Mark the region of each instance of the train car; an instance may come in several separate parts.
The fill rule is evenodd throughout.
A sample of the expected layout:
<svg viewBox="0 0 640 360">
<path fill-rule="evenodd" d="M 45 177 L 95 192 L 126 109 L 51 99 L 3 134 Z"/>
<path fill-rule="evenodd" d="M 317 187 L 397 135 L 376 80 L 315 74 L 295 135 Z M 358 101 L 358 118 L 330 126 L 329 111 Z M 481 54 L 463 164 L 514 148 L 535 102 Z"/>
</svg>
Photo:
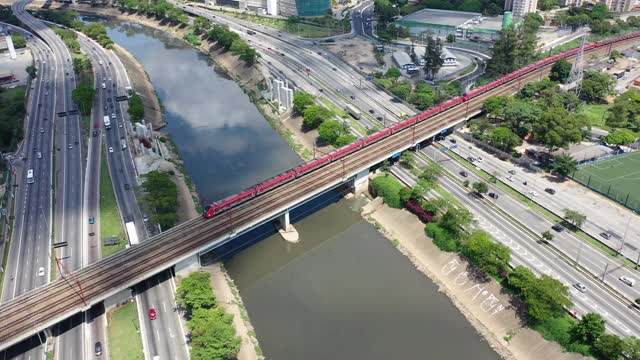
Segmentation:
<svg viewBox="0 0 640 360">
<path fill-rule="evenodd" d="M 456 97 L 446 102 L 441 106 L 440 111 L 443 111 L 459 104 L 462 102 L 462 98 L 460 97 Z"/>
<path fill-rule="evenodd" d="M 363 142 L 363 146 L 366 146 L 383 138 L 391 134 L 391 130 L 390 128 L 386 128 L 369 136 L 362 140 Z"/>
<path fill-rule="evenodd" d="M 396 133 L 410 126 L 410 124 L 404 121 L 390 127 L 391 133 Z"/>
<path fill-rule="evenodd" d="M 205 209 L 204 217 L 208 219 L 212 218 L 216 215 L 230 208 L 250 199 L 254 197 L 256 193 L 253 188 L 243 192 L 239 194 L 233 195 L 228 198 L 221 201 L 213 204 Z"/>
<path fill-rule="evenodd" d="M 295 170 L 292 170 L 280 175 L 279 175 L 260 184 L 254 187 L 256 194 L 260 194 L 291 180 L 295 178 L 296 174 Z"/>
<path fill-rule="evenodd" d="M 330 156 L 332 161 L 343 157 L 350 153 L 355 151 L 362 147 L 364 143 L 363 144 L 363 140 L 360 140 L 356 142 L 351 144 L 350 144 L 335 151 L 328 155 Z"/>
<path fill-rule="evenodd" d="M 299 176 L 303 174 L 316 169 L 330 162 L 331 162 L 331 157 L 328 155 L 321 158 L 314 160 L 295 169 L 296 175 Z"/>
</svg>

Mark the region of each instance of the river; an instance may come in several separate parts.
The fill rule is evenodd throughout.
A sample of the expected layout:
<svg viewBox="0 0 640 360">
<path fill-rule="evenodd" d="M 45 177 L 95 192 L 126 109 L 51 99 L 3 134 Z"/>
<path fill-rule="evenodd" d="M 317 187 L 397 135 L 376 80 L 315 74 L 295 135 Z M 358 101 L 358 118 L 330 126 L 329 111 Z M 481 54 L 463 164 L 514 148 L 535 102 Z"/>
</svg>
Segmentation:
<svg viewBox="0 0 640 360">
<path fill-rule="evenodd" d="M 445 295 L 438 292 L 436 285 L 423 275 L 371 225 L 363 220 L 357 210 L 361 201 L 340 199 L 337 194 L 331 193 L 292 213 L 292 220 L 300 233 L 300 244 L 285 243 L 269 224 L 244 237 L 253 245 L 240 250 L 234 249 L 225 264 L 238 287 L 264 353 L 268 359 L 284 360 L 293 359 L 458 359 L 493 360 L 499 357 L 476 332 Z M 160 31 L 133 24 L 108 21 L 109 36 L 135 56 L 146 69 L 166 110 L 168 125 L 166 131 L 170 133 L 202 198 L 219 199 L 295 165 L 300 160 L 272 129 L 235 83 L 215 70 L 212 62 L 182 41 L 173 39 Z"/>
</svg>

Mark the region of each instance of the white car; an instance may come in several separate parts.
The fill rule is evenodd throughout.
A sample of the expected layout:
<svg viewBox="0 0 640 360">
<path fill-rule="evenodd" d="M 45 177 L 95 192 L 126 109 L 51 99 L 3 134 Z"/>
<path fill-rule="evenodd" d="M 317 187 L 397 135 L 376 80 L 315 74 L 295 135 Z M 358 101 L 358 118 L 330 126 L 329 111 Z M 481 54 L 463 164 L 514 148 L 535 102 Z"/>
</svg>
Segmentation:
<svg viewBox="0 0 640 360">
<path fill-rule="evenodd" d="M 585 285 L 584 285 L 579 282 L 578 282 L 573 285 L 577 290 L 578 290 L 583 293 L 586 292 L 587 289 Z"/>
<path fill-rule="evenodd" d="M 538 193 L 534 191 L 529 191 L 529 194 L 534 197 L 537 197 L 538 195 Z"/>
<path fill-rule="evenodd" d="M 629 277 L 625 276 L 622 276 L 618 279 L 622 282 L 629 286 L 633 286 L 635 283 L 635 279 L 633 279 Z"/>
<path fill-rule="evenodd" d="M 514 180 L 515 182 L 515 178 L 512 176 L 508 176 L 507 179 L 508 180 L 513 182 Z"/>
<path fill-rule="evenodd" d="M 69 149 L 72 149 L 73 148 L 71 143 L 69 143 L 68 146 Z"/>
<path fill-rule="evenodd" d="M 483 162 L 483 158 L 481 157 L 477 157 L 476 160 L 478 162 Z"/>
<path fill-rule="evenodd" d="M 109 147 L 108 149 L 109 153 L 113 153 L 113 147 Z"/>
<path fill-rule="evenodd" d="M 44 267 L 40 267 L 38 270 L 38 275 L 39 277 L 43 277 L 45 274 L 45 272 Z"/>
<path fill-rule="evenodd" d="M 108 81 L 112 81 L 112 78 L 110 77 L 109 76 Z"/>
</svg>

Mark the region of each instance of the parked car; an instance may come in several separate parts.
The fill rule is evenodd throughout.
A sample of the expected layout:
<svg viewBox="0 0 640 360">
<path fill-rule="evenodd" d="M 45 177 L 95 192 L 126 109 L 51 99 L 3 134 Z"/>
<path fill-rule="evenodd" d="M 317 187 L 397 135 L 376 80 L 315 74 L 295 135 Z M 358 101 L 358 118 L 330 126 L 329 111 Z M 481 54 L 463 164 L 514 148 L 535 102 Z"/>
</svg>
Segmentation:
<svg viewBox="0 0 640 360">
<path fill-rule="evenodd" d="M 460 175 L 466 178 L 467 177 L 469 176 L 467 172 L 465 171 L 460 171 Z"/>
<path fill-rule="evenodd" d="M 633 279 L 629 277 L 625 276 L 622 276 L 618 279 L 622 282 L 629 286 L 633 286 L 635 283 L 635 279 Z"/>
<path fill-rule="evenodd" d="M 551 188 L 545 188 L 545 190 L 544 191 L 548 193 L 553 195 L 553 194 L 557 193 L 555 192 L 557 191 Z"/>
<path fill-rule="evenodd" d="M 579 282 L 578 282 L 573 285 L 577 290 L 584 293 L 584 291 L 585 293 L 587 289 L 585 285 L 584 285 Z"/>
<path fill-rule="evenodd" d="M 155 309 L 154 308 L 150 308 L 149 311 L 149 316 L 150 320 L 155 320 L 157 318 L 157 314 Z"/>
<path fill-rule="evenodd" d="M 607 232 L 601 232 L 600 235 L 601 236 L 607 240 L 609 240 L 611 238 L 611 234 Z"/>
<path fill-rule="evenodd" d="M 564 229 L 564 227 L 559 224 L 554 224 L 551 228 L 557 232 L 562 232 Z"/>
<path fill-rule="evenodd" d="M 488 193 L 488 196 L 494 199 L 498 199 L 499 195 L 493 192 L 489 192 L 491 193 Z"/>
</svg>

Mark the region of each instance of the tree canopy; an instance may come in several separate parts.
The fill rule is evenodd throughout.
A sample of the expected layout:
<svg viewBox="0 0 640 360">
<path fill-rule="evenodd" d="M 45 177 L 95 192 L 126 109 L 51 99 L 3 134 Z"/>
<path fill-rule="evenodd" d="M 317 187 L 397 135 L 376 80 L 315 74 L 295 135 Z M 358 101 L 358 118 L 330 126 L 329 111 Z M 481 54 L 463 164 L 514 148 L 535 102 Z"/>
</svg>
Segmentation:
<svg viewBox="0 0 640 360">
<path fill-rule="evenodd" d="M 628 90 L 616 98 L 613 105 L 609 109 L 607 112 L 606 125 L 616 128 L 640 129 L 640 90 L 632 87 Z"/>
<path fill-rule="evenodd" d="M 483 231 L 474 231 L 469 238 L 465 247 L 463 247 L 463 254 L 484 272 L 489 275 L 497 276 L 504 272 L 509 268 L 510 254 L 510 249 L 501 244 L 492 241 L 489 234 Z"/>
<path fill-rule="evenodd" d="M 589 102 L 600 102 L 604 101 L 606 97 L 613 94 L 615 83 L 615 81 L 612 75 L 603 72 L 591 71 L 585 71 L 582 83 L 582 88 L 580 94 L 581 98 Z"/>
<path fill-rule="evenodd" d="M 177 212 L 178 204 L 177 200 L 178 192 L 176 184 L 171 179 L 169 174 L 161 171 L 152 171 L 145 175 L 142 186 L 145 192 L 143 199 L 145 204 L 152 210 L 154 222 L 160 225 L 163 230 L 167 230 L 175 225 L 177 221 Z"/>
<path fill-rule="evenodd" d="M 553 170 L 562 177 L 565 177 L 570 174 L 577 170 L 577 165 L 575 159 L 571 156 L 567 154 L 561 154 L 554 158 Z"/>
<path fill-rule="evenodd" d="M 583 225 L 587 218 L 587 216 L 577 211 L 566 208 L 564 210 L 563 208 L 564 216 L 565 220 L 566 220 L 577 228 L 579 228 Z"/>
<path fill-rule="evenodd" d="M 609 144 L 620 145 L 625 145 L 634 142 L 636 139 L 636 135 L 629 130 L 625 129 L 619 129 L 614 131 L 605 137 L 604 141 Z"/>
<path fill-rule="evenodd" d="M 565 83 L 569 76 L 571 72 L 572 65 L 564 59 L 560 59 L 555 62 L 551 70 L 550 79 L 557 82 Z"/>
<path fill-rule="evenodd" d="M 334 116 L 331 111 L 324 107 L 319 105 L 311 105 L 304 110 L 303 115 L 304 113 L 303 125 L 305 129 L 313 129 L 317 128 L 326 120 L 328 120 Z"/>
</svg>

